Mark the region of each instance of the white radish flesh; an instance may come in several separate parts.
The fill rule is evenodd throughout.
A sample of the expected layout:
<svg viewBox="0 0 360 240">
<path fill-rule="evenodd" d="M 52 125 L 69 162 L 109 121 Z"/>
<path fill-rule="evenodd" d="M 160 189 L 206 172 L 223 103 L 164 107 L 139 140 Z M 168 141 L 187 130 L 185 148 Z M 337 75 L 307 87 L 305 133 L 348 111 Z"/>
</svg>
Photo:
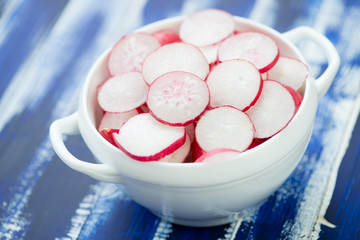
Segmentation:
<svg viewBox="0 0 360 240">
<path fill-rule="evenodd" d="M 219 148 L 220 149 L 215 149 L 205 153 L 195 160 L 196 163 L 205 162 L 211 162 L 220 161 L 233 158 L 242 152 L 240 152 L 236 150 L 231 149 Z"/>
<path fill-rule="evenodd" d="M 195 138 L 200 148 L 206 152 L 218 148 L 227 148 L 236 150 L 240 152 L 246 150 L 253 140 L 254 134 L 254 127 L 248 115 L 233 107 L 227 106 L 212 109 L 207 111 L 202 115 L 197 124 L 195 130 Z"/>
<path fill-rule="evenodd" d="M 177 126 L 184 126 L 194 121 L 198 116 L 204 112 L 209 103 L 210 98 L 208 86 L 207 86 L 206 82 L 193 74 L 186 72 L 169 72 L 156 79 L 150 86 L 146 103 L 151 113 L 160 121 L 167 124 Z"/>
<path fill-rule="evenodd" d="M 217 65 L 210 72 L 206 81 L 209 87 L 211 97 L 210 100 L 210 106 L 215 107 L 219 106 L 230 105 L 244 111 L 246 110 L 254 104 L 259 96 L 261 91 L 263 82 L 260 74 L 256 67 L 250 62 L 243 60 L 228 60 Z"/>
<path fill-rule="evenodd" d="M 114 129 L 120 129 L 125 122 L 132 117 L 140 113 L 139 112 L 137 109 L 135 109 L 130 111 L 121 113 L 117 113 L 105 112 L 100 122 L 98 129 L 100 131 L 107 128 Z"/>
<path fill-rule="evenodd" d="M 186 140 L 184 144 L 181 147 L 171 154 L 166 156 L 165 157 L 158 160 L 160 162 L 179 163 L 184 163 L 189 154 L 191 149 L 191 140 L 188 134 L 186 134 Z"/>
<path fill-rule="evenodd" d="M 198 46 L 207 46 L 221 41 L 233 33 L 235 25 L 235 23 L 232 15 L 224 11 L 215 9 L 208 9 L 206 10 L 199 11 L 187 17 L 183 22 L 180 27 L 179 31 L 179 35 L 182 41 Z"/>
<path fill-rule="evenodd" d="M 277 44 L 269 37 L 263 34 L 255 32 L 242 32 L 228 38 L 222 42 L 219 48 L 218 55 L 218 60 L 221 62 L 232 59 L 242 59 L 247 60 L 253 63 L 259 70 L 262 73 L 267 71 L 273 67 L 277 61 L 279 57 L 279 50 Z"/>
<path fill-rule="evenodd" d="M 159 48 L 161 45 L 157 39 L 153 36 L 148 33 L 132 33 L 125 36 L 116 43 L 109 54 L 107 63 L 108 71 L 111 76 L 118 75 L 123 73 L 136 71 L 140 72 L 141 70 L 142 64 L 146 56 L 151 52 Z"/>
<path fill-rule="evenodd" d="M 189 44 L 181 43 L 173 43 L 165 45 L 148 55 L 145 60 L 143 64 L 142 71 L 143 76 L 145 80 L 149 85 L 157 78 L 166 73 L 174 71 L 183 71 L 187 72 L 192 73 L 204 80 L 209 72 L 209 65 L 205 57 L 200 50 L 196 47 Z"/>
<path fill-rule="evenodd" d="M 280 57 L 275 66 L 268 71 L 269 78 L 280 82 L 281 83 L 291 87 L 296 90 L 298 90 L 302 87 L 306 80 L 309 74 L 309 69 L 304 63 L 297 59 L 289 57 L 284 56 L 280 56 Z"/>
<path fill-rule="evenodd" d="M 129 72 L 109 78 L 101 86 L 98 93 L 98 102 L 102 109 L 107 112 L 124 112 L 132 110 L 140 106 L 145 103 L 149 87 L 144 81 L 141 73 L 137 72 Z"/>
<path fill-rule="evenodd" d="M 266 80 L 263 85 L 263 89 L 259 98 L 254 106 L 250 108 L 247 112 L 249 116 L 255 127 L 256 132 L 255 133 L 255 138 L 266 138 L 270 137 L 274 135 L 280 131 L 287 125 L 294 115 L 295 111 L 295 104 L 294 100 L 292 96 L 289 92 L 283 85 L 276 81 L 270 80 Z"/>
<path fill-rule="evenodd" d="M 144 114 L 139 114 L 129 119 L 120 130 L 118 134 L 113 134 L 115 142 L 122 151 L 133 159 L 141 161 L 156 161 L 174 152 L 184 144 L 186 140 L 186 133 L 184 127 L 174 127 L 163 124 L 158 121 L 149 113 L 142 113 Z"/>
</svg>

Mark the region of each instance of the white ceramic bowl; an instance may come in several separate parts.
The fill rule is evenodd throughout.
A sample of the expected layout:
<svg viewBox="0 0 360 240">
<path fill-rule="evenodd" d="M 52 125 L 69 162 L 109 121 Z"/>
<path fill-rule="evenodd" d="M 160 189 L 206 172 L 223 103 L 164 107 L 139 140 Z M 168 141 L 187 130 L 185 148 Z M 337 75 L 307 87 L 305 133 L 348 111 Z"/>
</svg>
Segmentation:
<svg viewBox="0 0 360 240">
<path fill-rule="evenodd" d="M 106 59 L 108 52 L 103 53 L 90 70 L 83 88 L 78 111 L 70 116 L 56 121 L 50 126 L 50 136 L 54 149 L 60 158 L 68 165 L 75 170 L 86 174 L 98 180 L 123 184 L 126 192 L 132 199 L 155 214 L 175 223 L 191 226 L 212 226 L 228 223 L 240 217 L 244 209 L 262 202 L 278 188 L 289 176 L 295 168 L 303 155 L 310 139 L 318 101 L 325 93 L 329 87 L 338 69 L 340 61 L 336 50 L 329 40 L 311 28 L 301 27 L 282 34 L 268 27 L 236 16 L 236 27 L 264 33 L 272 37 L 279 46 L 281 54 L 305 60 L 294 44 L 303 39 L 314 43 L 327 55 L 328 65 L 324 73 L 316 80 L 311 76 L 307 79 L 305 88 L 303 101 L 296 115 L 291 122 L 283 131 L 259 146 L 240 154 L 234 158 L 216 162 L 202 163 L 186 163 L 140 162 L 131 159 L 101 137 L 96 128 L 102 115 L 102 111 L 97 103 L 96 96 L 96 87 L 108 77 L 106 69 Z M 100 164 L 89 163 L 78 159 L 71 154 L 64 145 L 62 134 L 80 134 L 97 160 Z M 167 28 L 177 29 L 184 17 L 178 17 L 161 21 L 145 26 L 137 31 L 152 32 Z"/>
</svg>

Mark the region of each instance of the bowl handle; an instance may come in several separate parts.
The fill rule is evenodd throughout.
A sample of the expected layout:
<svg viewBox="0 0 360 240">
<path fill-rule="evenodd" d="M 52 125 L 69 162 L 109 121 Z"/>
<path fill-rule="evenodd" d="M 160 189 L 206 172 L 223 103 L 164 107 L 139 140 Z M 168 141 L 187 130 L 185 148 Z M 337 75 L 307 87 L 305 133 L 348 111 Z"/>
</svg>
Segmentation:
<svg viewBox="0 0 360 240">
<path fill-rule="evenodd" d="M 101 164 L 91 163 L 80 160 L 71 154 L 66 147 L 63 140 L 62 135 L 64 134 L 71 135 L 75 135 L 80 134 L 78 124 L 78 113 L 76 112 L 69 116 L 55 121 L 51 124 L 50 129 L 50 138 L 53 148 L 62 161 L 70 167 L 75 170 L 101 181 L 117 183 L 123 183 L 123 179 L 115 169 L 110 166 L 105 164 Z"/>
<path fill-rule="evenodd" d="M 289 31 L 283 34 L 285 38 L 286 38 L 295 44 L 296 43 L 302 40 L 309 40 L 314 43 L 324 51 L 328 62 L 328 65 L 325 71 L 316 79 L 315 84 L 317 91 L 319 99 L 323 97 L 329 88 L 338 70 L 340 63 L 340 58 L 336 49 L 334 45 L 326 37 L 310 27 L 306 27 L 302 26 Z"/>
</svg>

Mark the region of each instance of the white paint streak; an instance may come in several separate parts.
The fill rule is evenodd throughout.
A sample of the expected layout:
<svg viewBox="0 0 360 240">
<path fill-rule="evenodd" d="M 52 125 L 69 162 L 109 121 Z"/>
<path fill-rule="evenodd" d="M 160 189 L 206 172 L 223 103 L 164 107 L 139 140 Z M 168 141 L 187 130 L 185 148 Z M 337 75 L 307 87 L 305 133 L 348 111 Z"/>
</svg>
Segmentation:
<svg viewBox="0 0 360 240">
<path fill-rule="evenodd" d="M 216 1 L 214 0 L 203 0 L 195 1 L 191 0 L 187 0 L 185 1 L 184 2 L 182 8 L 180 11 L 179 15 L 183 15 L 185 16 L 197 11 L 204 9 L 210 8 L 215 5 L 216 5 Z"/>
<path fill-rule="evenodd" d="M 3 43 L 4 39 L 6 39 L 7 33 L 8 35 L 9 30 L 18 24 L 18 22 L 13 20 L 11 21 L 10 22 L 10 17 L 12 16 L 14 12 L 19 6 L 23 1 L 24 0 L 7 0 L 5 4 L 4 5 L 4 11 L 0 17 L 0 33 L 1 31 L 0 38 L 0 47 Z"/>
<path fill-rule="evenodd" d="M 153 240 L 164 240 L 169 238 L 173 230 L 172 229 L 172 225 L 171 223 L 167 221 L 162 219 L 159 223 L 157 228 L 153 237 Z"/>
<path fill-rule="evenodd" d="M 58 240 L 73 239 L 78 239 L 80 235 L 82 239 L 88 239 L 96 228 L 96 226 L 100 224 L 104 225 L 109 215 L 113 214 L 113 208 L 121 201 L 131 201 L 127 196 L 126 197 L 119 187 L 115 184 L 110 183 L 98 182 L 97 184 L 90 186 L 88 194 L 83 198 L 70 221 L 71 225 L 69 230 L 64 237 L 55 238 Z"/>
<path fill-rule="evenodd" d="M 50 121 L 68 115 L 77 107 L 78 93 L 89 67 L 89 61 L 93 60 L 108 46 L 110 41 L 119 37 L 119 33 L 137 27 L 141 22 L 141 14 L 129 16 L 135 12 L 134 6 L 141 10 L 145 1 L 132 3 L 131 11 L 127 11 L 129 6 L 120 1 L 104 4 L 96 1 L 92 2 L 75 0 L 69 3 L 58 21 L 44 43 L 36 49 L 16 75 L 0 100 L 0 132 L 16 114 L 20 113 L 26 108 L 36 108 L 47 92 L 55 77 L 63 71 L 62 67 L 70 61 L 67 57 L 77 39 L 77 33 L 89 18 L 100 13 L 106 18 L 97 38 L 91 41 L 95 42 L 91 52 L 83 55 L 84 61 L 79 61 L 75 63 L 77 71 L 73 75 L 74 83 L 59 96 L 59 101 L 52 111 Z M 0 239 L 15 239 L 25 235 L 27 227 L 30 223 L 31 216 L 24 212 L 32 193 L 33 188 L 46 169 L 47 164 L 52 158 L 54 154 L 49 138 L 46 138 L 28 164 L 18 176 L 17 181 L 9 191 L 9 199 L 1 205 L 4 213 L 0 215 Z M 86 211 L 79 209 L 76 216 L 86 215 Z M 127 17 L 126 21 L 122 21 L 123 16 Z M 128 14 L 121 15 L 121 11 Z M 77 219 L 81 222 L 81 216 Z"/>
<path fill-rule="evenodd" d="M 277 18 L 278 6 L 278 1 L 270 0 L 257 0 L 254 5 L 252 11 L 249 16 L 249 19 L 265 24 L 268 26 L 272 26 L 274 25 Z"/>
<path fill-rule="evenodd" d="M 321 32 L 325 32 L 328 28 L 341 30 L 339 34 L 338 49 L 348 49 L 348 51 L 340 51 L 349 54 L 343 59 L 343 64 L 338 75 L 338 81 L 334 83 L 334 89 L 333 94 L 346 96 L 345 98 L 339 99 L 334 104 L 332 99 L 326 95 L 319 106 L 319 116 L 331 113 L 332 123 L 321 122 L 324 119 L 318 118 L 315 121 L 314 131 L 328 124 L 333 124 L 332 128 L 326 132 L 322 139 L 323 151 L 319 159 L 308 165 L 308 168 L 313 168 L 314 170 L 305 189 L 304 196 L 297 211 L 297 215 L 294 224 L 285 225 L 282 234 L 288 236 L 292 239 L 299 239 L 305 236 L 314 239 L 318 239 L 321 229 L 322 221 L 317 220 L 323 219 L 332 197 L 336 181 L 338 170 L 349 143 L 353 129 L 360 111 L 360 83 L 357 77 L 360 72 L 359 67 L 352 67 L 350 62 L 352 58 L 360 53 L 360 48 L 357 40 L 360 33 L 348 30 L 353 29 L 352 25 L 357 24 L 356 20 L 360 16 L 360 12 L 358 8 L 354 8 L 348 12 L 344 12 L 342 2 L 337 0 L 323 1 L 313 27 Z M 334 19 L 342 19 L 342 22 L 334 21 Z M 318 60 L 315 56 L 312 60 L 316 62 Z M 311 57 L 310 51 L 306 54 Z M 346 39 L 343 43 L 340 39 Z"/>
</svg>

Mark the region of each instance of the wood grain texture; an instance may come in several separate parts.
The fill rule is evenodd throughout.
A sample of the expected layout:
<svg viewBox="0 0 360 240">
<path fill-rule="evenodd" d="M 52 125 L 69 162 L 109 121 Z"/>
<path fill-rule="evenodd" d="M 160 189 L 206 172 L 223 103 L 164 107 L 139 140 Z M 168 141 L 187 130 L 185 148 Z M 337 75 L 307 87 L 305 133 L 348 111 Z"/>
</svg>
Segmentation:
<svg viewBox="0 0 360 240">
<path fill-rule="evenodd" d="M 308 239 L 360 239 L 360 184 L 359 171 L 360 124 L 358 118 L 360 107 L 360 28 L 358 22 L 360 18 L 360 2 L 349 0 L 281 1 L 269 0 L 245 1 L 137 0 L 113 1 L 78 0 L 64 1 L 26 0 L 0 1 L 0 239 Z M 96 181 L 69 168 L 56 156 L 49 141 L 48 128 L 54 120 L 69 115 L 77 109 L 79 94 L 89 68 L 99 55 L 124 35 L 143 25 L 172 16 L 185 15 L 204 8 L 219 8 L 236 15 L 253 19 L 282 32 L 304 25 L 312 27 L 328 37 L 335 45 L 341 57 L 342 64 L 332 86 L 320 102 L 310 143 L 299 165 L 290 177 L 263 205 L 256 209 L 249 209 L 247 216 L 234 223 L 210 228 L 190 228 L 169 223 L 160 219 L 127 197 L 120 185 Z M 316 77 L 327 67 L 324 57 L 311 43 L 302 43 L 299 46 Z M 67 137 L 66 144 L 74 155 L 81 159 L 95 161 L 80 136 Z"/>
</svg>

